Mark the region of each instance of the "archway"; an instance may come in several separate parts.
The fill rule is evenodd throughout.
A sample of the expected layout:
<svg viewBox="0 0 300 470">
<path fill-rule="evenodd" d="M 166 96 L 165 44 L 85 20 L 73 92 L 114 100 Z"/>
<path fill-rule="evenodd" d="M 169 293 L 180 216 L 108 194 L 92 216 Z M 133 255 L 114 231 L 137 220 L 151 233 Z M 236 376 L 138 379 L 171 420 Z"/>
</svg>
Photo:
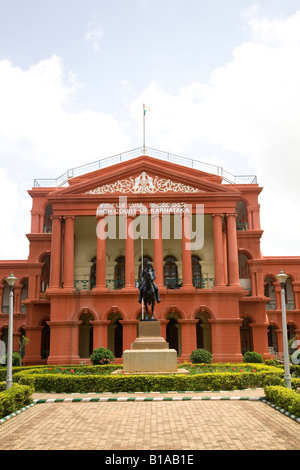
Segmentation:
<svg viewBox="0 0 300 470">
<path fill-rule="evenodd" d="M 78 319 L 82 322 L 79 328 L 79 355 L 81 358 L 85 358 L 89 357 L 92 353 L 93 349 L 93 325 L 89 322 L 93 321 L 93 316 L 89 313 L 83 313 Z"/>
<path fill-rule="evenodd" d="M 171 349 L 175 349 L 177 351 L 177 355 L 180 356 L 181 354 L 181 326 L 178 322 L 179 318 L 180 320 L 180 316 L 177 312 L 172 312 L 167 315 L 166 319 L 169 319 L 168 323 L 166 327 L 166 340 L 169 344 L 169 348 Z"/>
<path fill-rule="evenodd" d="M 268 345 L 269 351 L 270 353 L 274 353 L 278 352 L 278 342 L 276 330 L 277 328 L 274 324 L 270 324 L 268 328 Z"/>
<path fill-rule="evenodd" d="M 243 317 L 243 322 L 240 328 L 241 349 L 241 353 L 244 355 L 247 351 L 253 351 L 252 328 L 251 330 L 250 322 L 251 323 L 253 323 L 251 319 L 247 317 Z"/>
<path fill-rule="evenodd" d="M 212 352 L 211 326 L 208 320 L 210 319 L 209 315 L 205 312 L 198 312 L 195 317 L 198 321 L 196 325 L 197 348 L 202 348 L 210 352 Z"/>
<path fill-rule="evenodd" d="M 45 320 L 42 324 L 41 343 L 41 359 L 47 359 L 49 355 L 50 351 L 50 328 L 46 321 Z"/>
<path fill-rule="evenodd" d="M 120 321 L 122 317 L 119 313 L 115 312 L 116 313 L 111 313 L 108 317 L 111 323 L 108 327 L 108 347 L 113 353 L 115 358 L 120 358 L 123 353 L 123 327 Z"/>
</svg>

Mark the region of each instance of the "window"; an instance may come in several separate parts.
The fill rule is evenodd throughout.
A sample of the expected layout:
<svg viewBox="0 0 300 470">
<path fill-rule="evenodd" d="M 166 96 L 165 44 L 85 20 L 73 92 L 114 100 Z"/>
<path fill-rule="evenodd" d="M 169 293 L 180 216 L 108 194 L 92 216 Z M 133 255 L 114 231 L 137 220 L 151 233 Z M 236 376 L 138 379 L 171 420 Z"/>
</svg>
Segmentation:
<svg viewBox="0 0 300 470">
<path fill-rule="evenodd" d="M 167 288 L 177 288 L 179 287 L 178 280 L 178 268 L 177 266 L 175 257 L 171 256 L 167 256 L 164 261 L 164 283 Z"/>
</svg>

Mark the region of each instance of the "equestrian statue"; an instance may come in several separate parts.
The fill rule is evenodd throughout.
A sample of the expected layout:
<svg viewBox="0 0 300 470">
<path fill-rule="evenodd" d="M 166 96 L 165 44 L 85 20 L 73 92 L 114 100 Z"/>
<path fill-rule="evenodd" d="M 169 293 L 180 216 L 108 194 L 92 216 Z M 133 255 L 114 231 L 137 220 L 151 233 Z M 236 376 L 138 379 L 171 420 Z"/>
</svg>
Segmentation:
<svg viewBox="0 0 300 470">
<path fill-rule="evenodd" d="M 154 311 L 155 299 L 159 304 L 160 300 L 158 288 L 154 280 L 156 279 L 155 271 L 150 262 L 147 262 L 145 267 L 142 271 L 139 283 L 139 298 L 138 302 L 141 303 L 144 301 L 146 317 L 145 319 L 150 320 L 154 320 Z M 148 305 L 151 305 L 151 316 L 149 319 L 148 309 Z"/>
</svg>

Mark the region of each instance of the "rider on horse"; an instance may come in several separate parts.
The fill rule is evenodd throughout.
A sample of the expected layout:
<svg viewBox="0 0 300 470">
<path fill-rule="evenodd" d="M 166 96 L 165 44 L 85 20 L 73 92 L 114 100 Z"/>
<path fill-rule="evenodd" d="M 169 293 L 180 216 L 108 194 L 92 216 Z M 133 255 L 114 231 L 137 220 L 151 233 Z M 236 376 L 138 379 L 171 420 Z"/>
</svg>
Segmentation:
<svg viewBox="0 0 300 470">
<path fill-rule="evenodd" d="M 155 271 L 150 262 L 148 261 L 145 268 L 142 272 L 141 275 L 139 289 L 140 291 L 139 298 L 138 302 L 141 303 L 142 302 L 143 294 L 143 289 L 145 288 L 146 282 L 146 275 L 149 274 L 151 275 L 151 280 L 154 290 L 156 299 L 158 304 L 160 302 L 159 291 L 157 286 L 154 280 L 156 277 Z"/>
</svg>

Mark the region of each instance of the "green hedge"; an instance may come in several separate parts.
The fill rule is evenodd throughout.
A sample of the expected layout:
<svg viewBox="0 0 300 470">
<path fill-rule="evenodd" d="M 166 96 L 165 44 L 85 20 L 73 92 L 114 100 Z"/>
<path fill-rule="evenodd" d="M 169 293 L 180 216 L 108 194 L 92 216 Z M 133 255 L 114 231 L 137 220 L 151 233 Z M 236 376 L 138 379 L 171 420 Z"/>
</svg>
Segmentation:
<svg viewBox="0 0 300 470">
<path fill-rule="evenodd" d="M 30 404 L 32 401 L 31 397 L 33 390 L 32 386 L 21 385 L 16 383 L 14 383 L 10 389 L 0 392 L 0 419 L 10 414 L 19 410 L 25 406 Z"/>
<path fill-rule="evenodd" d="M 19 372 L 14 375 L 14 380 L 21 384 L 33 386 L 36 392 L 76 393 L 101 392 L 131 392 L 140 391 L 144 392 L 155 391 L 177 391 L 192 390 L 196 391 L 215 390 L 239 390 L 249 388 L 254 388 L 280 384 L 284 373 L 281 369 L 270 367 L 264 367 L 264 370 L 254 372 L 231 372 L 188 375 L 125 375 L 121 374 L 113 375 L 69 375 L 48 373 L 50 374 L 41 373 L 37 370 L 30 370 Z"/>
<path fill-rule="evenodd" d="M 289 413 L 300 417 L 300 394 L 293 390 L 286 388 L 282 386 L 266 386 L 264 391 L 267 401 L 283 409 Z"/>
</svg>

